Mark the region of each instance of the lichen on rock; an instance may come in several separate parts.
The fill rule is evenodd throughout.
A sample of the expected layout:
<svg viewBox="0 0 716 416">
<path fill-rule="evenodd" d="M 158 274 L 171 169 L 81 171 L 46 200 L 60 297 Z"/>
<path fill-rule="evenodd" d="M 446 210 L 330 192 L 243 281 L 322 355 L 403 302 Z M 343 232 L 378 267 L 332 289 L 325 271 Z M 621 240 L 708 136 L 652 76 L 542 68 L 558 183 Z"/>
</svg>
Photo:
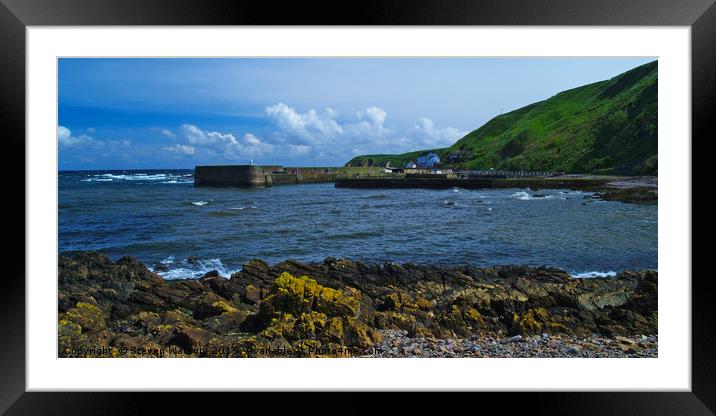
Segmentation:
<svg viewBox="0 0 716 416">
<path fill-rule="evenodd" d="M 424 266 L 411 264 L 366 264 L 343 259 L 327 259 L 318 265 L 287 261 L 271 266 L 255 258 L 228 279 L 210 273 L 199 279 L 165 281 L 131 257 L 114 261 L 101 254 L 86 252 L 72 257 L 59 257 L 58 340 L 61 356 L 91 356 L 66 352 L 99 347 L 124 347 L 140 350 L 126 356 L 211 356 L 234 357 L 311 356 L 351 356 L 380 343 L 381 332 L 399 331 L 408 337 L 430 339 L 525 336 L 540 337 L 544 334 L 561 334 L 574 337 L 604 336 L 610 338 L 656 334 L 658 329 L 658 275 L 656 271 L 624 272 L 613 278 L 574 279 L 562 270 L 543 267 L 511 266 L 485 268 Z M 92 356 L 117 356 L 115 351 Z M 162 351 L 170 347 L 175 347 L 181 351 Z"/>
</svg>

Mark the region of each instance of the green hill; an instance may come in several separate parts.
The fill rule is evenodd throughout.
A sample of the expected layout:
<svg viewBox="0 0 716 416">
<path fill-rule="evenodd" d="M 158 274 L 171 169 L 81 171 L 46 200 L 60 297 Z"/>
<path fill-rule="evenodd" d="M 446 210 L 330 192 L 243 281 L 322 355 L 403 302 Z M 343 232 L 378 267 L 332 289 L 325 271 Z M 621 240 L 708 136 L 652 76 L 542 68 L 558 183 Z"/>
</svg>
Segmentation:
<svg viewBox="0 0 716 416">
<path fill-rule="evenodd" d="M 579 173 L 657 174 L 657 123 L 658 65 L 655 61 L 628 71 L 609 80 L 594 83 L 562 92 L 550 98 L 493 118 L 481 127 L 469 133 L 449 148 L 433 149 L 447 165 L 455 167 L 561 171 Z M 359 156 L 348 162 L 347 166 L 385 165 L 388 161 L 391 166 L 402 166 L 427 150 L 397 155 L 371 155 Z M 450 164 L 448 156 L 462 150 L 466 156 L 461 161 Z"/>
</svg>

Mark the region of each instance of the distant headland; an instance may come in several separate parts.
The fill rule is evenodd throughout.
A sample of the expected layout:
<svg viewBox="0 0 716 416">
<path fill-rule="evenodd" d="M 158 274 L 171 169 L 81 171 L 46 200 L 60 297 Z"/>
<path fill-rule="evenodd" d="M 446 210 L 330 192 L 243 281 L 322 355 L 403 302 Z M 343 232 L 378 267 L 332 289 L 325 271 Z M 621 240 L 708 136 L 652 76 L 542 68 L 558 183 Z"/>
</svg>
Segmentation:
<svg viewBox="0 0 716 416">
<path fill-rule="evenodd" d="M 460 169 L 490 169 L 518 171 L 556 171 L 560 172 L 635 175 L 657 175 L 658 162 L 657 107 L 658 101 L 658 62 L 654 61 L 623 73 L 613 78 L 561 92 L 550 98 L 495 117 L 482 126 L 466 135 L 450 147 L 422 150 L 401 154 L 379 154 L 358 156 L 349 161 L 345 166 L 386 166 L 409 167 L 420 163 L 419 159 L 433 155 L 442 161 L 442 166 Z"/>
</svg>

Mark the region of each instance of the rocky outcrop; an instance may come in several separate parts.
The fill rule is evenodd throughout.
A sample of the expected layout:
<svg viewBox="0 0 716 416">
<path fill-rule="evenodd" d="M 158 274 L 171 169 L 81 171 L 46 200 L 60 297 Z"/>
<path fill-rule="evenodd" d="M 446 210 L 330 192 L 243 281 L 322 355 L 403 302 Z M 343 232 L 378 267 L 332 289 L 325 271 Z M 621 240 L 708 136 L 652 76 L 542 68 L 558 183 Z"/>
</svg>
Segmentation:
<svg viewBox="0 0 716 416">
<path fill-rule="evenodd" d="M 511 266 L 489 268 L 463 267 L 433 267 L 410 264 L 367 264 L 341 259 L 328 258 L 321 264 L 304 264 L 290 260 L 271 266 L 260 260 L 252 260 L 228 279 L 209 273 L 200 279 L 166 281 L 150 271 L 139 261 L 126 257 L 114 262 L 102 254 L 86 252 L 71 258 L 59 257 L 59 350 L 61 356 L 174 356 L 237 357 L 284 356 L 342 356 L 371 355 L 381 344 L 383 331 L 403 331 L 407 337 L 419 339 L 496 338 L 559 334 L 575 337 L 601 336 L 610 338 L 657 334 L 657 275 L 655 271 L 625 272 L 613 278 L 575 279 L 560 269 Z"/>
</svg>

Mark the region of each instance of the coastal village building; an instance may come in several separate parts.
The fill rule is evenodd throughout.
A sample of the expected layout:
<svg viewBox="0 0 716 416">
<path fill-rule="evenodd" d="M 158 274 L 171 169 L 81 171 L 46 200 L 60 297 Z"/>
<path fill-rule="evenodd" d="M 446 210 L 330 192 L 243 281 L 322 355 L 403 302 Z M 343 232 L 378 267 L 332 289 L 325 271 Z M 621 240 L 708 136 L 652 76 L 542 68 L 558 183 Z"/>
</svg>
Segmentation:
<svg viewBox="0 0 716 416">
<path fill-rule="evenodd" d="M 433 152 L 428 152 L 427 154 L 419 156 L 417 159 L 417 168 L 431 168 L 437 166 L 440 162 L 440 158 Z"/>
<path fill-rule="evenodd" d="M 411 161 L 405 165 L 406 170 L 407 169 L 415 169 L 417 168 L 417 164 L 415 162 Z"/>
</svg>

